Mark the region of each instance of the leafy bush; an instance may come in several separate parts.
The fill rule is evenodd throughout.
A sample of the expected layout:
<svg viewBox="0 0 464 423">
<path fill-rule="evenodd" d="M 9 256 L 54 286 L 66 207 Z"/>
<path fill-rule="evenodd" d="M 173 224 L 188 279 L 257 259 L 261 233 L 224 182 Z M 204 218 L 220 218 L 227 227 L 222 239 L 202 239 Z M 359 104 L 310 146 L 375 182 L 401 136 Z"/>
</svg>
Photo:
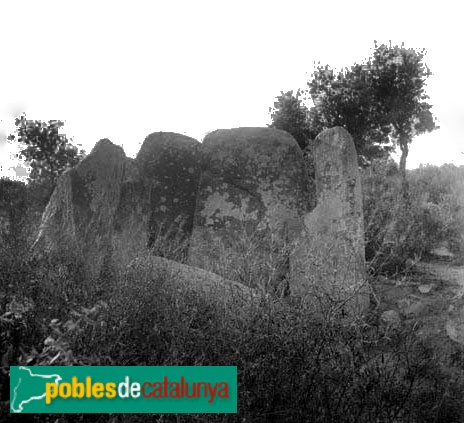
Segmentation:
<svg viewBox="0 0 464 423">
<path fill-rule="evenodd" d="M 439 167 L 430 165 L 425 166 L 421 166 L 410 173 L 409 177 L 411 186 L 418 192 L 422 192 L 425 200 L 430 208 L 434 210 L 436 218 L 441 224 L 442 228 L 442 239 L 454 253 L 462 255 L 464 252 L 464 192 L 463 188 L 464 174 L 464 166 L 458 167 L 451 164 L 446 164 Z"/>
</svg>

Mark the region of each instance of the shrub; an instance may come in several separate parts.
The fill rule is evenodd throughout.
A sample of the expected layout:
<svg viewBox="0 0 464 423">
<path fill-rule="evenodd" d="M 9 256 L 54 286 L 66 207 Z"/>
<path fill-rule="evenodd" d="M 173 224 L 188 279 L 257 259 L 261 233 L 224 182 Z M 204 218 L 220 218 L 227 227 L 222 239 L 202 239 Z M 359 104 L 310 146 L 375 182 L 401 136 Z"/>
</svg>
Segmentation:
<svg viewBox="0 0 464 423">
<path fill-rule="evenodd" d="M 366 257 L 373 273 L 388 273 L 393 274 L 405 270 L 409 261 L 418 259 L 442 242 L 448 242 L 455 247 L 464 229 L 463 222 L 459 215 L 462 211 L 455 203 L 454 196 L 446 193 L 451 191 L 452 186 L 444 185 L 440 195 L 431 183 L 413 173 L 410 184 L 410 190 L 407 199 L 403 195 L 401 189 L 401 181 L 396 165 L 393 161 L 380 160 L 375 162 L 370 168 L 365 170 L 363 176 L 363 185 Z"/>
<path fill-rule="evenodd" d="M 452 252 L 461 255 L 464 253 L 464 191 L 462 187 L 462 182 L 464 179 L 464 166 L 458 167 L 450 164 L 446 164 L 439 167 L 429 165 L 420 167 L 410 172 L 410 181 L 411 185 L 415 190 L 424 194 L 425 200 L 429 206 L 434 210 L 436 218 L 441 224 L 442 228 L 442 237 L 441 241 L 445 242 Z"/>
</svg>

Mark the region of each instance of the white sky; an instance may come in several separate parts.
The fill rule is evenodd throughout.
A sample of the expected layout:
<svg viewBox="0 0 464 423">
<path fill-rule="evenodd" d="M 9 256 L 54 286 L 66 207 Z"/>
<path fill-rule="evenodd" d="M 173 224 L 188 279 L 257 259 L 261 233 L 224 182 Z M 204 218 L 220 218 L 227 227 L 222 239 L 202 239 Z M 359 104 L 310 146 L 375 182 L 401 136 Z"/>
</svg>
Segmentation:
<svg viewBox="0 0 464 423">
<path fill-rule="evenodd" d="M 12 176 L 11 147 L 6 142 L 6 136 L 14 130 L 14 117 L 25 111 L 28 119 L 65 120 L 65 133 L 88 152 L 99 139 L 107 138 L 124 147 L 127 155 L 134 156 L 146 136 L 154 131 L 172 131 L 186 134 L 201 140 L 206 133 L 216 129 L 243 126 L 264 126 L 270 122 L 268 110 L 278 92 L 305 86 L 315 61 L 337 67 L 349 66 L 370 56 L 374 42 L 399 44 L 405 41 L 406 47 L 427 48 L 426 62 L 434 74 L 429 80 L 428 93 L 441 129 L 414 139 L 407 166 L 412 169 L 422 163 L 441 164 L 447 162 L 464 165 L 464 85 L 460 77 L 464 69 L 462 15 L 458 1 L 377 1 L 222 1 L 102 1 L 22 1 L 0 1 L 0 174 Z"/>
</svg>

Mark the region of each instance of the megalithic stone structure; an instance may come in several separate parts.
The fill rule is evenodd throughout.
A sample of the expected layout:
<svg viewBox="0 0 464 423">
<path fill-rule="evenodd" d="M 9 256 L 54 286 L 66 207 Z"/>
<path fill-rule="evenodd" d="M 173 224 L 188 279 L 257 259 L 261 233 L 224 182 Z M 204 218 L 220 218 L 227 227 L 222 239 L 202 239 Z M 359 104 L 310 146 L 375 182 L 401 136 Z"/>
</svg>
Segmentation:
<svg viewBox="0 0 464 423">
<path fill-rule="evenodd" d="M 33 254 L 39 257 L 42 253 L 63 254 L 68 253 L 82 260 L 90 277 L 98 278 L 106 259 L 111 255 L 114 217 L 119 203 L 121 186 L 123 179 L 126 160 L 125 154 L 122 148 L 113 144 L 107 138 L 98 142 L 89 155 L 82 160 L 77 166 L 67 171 L 61 176 L 45 210 L 36 240 L 33 246 Z"/>
<path fill-rule="evenodd" d="M 311 196 L 303 156 L 294 138 L 286 132 L 271 128 L 236 128 L 215 131 L 206 136 L 202 144 L 202 171 L 199 184 L 192 236 L 189 251 L 189 263 L 194 266 L 219 272 L 230 277 L 248 278 L 250 283 L 264 279 L 274 288 L 287 277 L 289 260 L 281 255 L 287 241 L 293 241 L 301 230 L 301 223 Z"/>
<path fill-rule="evenodd" d="M 128 159 L 121 148 L 106 140 L 99 141 L 91 153 L 76 166 L 62 175 L 45 211 L 33 251 L 37 255 L 49 252 L 80 258 L 89 277 L 98 278 L 107 265 L 119 264 L 124 266 L 149 247 L 151 255 L 162 255 L 165 259 L 188 261 L 190 265 L 218 273 L 229 279 L 280 293 L 302 297 L 314 303 L 332 304 L 334 310 L 350 312 L 367 309 L 370 294 L 365 273 L 363 215 L 361 185 L 354 142 L 347 131 L 338 127 L 323 131 L 316 139 L 314 152 L 317 196 L 317 205 L 313 210 L 314 198 L 301 150 L 293 137 L 286 132 L 271 128 L 240 128 L 214 131 L 206 137 L 202 144 L 192 138 L 172 133 L 154 133 L 147 137 L 136 159 Z M 173 247 L 181 245 L 181 254 L 168 248 L 172 240 Z"/>
<path fill-rule="evenodd" d="M 350 134 L 340 126 L 323 131 L 316 137 L 314 154 L 316 178 L 317 202 L 315 209 L 305 215 L 303 231 L 293 250 L 290 261 L 291 271 L 291 290 L 292 294 L 307 298 L 310 302 L 325 308 L 332 304 L 334 310 L 350 313 L 365 310 L 369 303 L 369 288 L 366 281 L 365 267 L 362 192 L 355 145 Z"/>
</svg>

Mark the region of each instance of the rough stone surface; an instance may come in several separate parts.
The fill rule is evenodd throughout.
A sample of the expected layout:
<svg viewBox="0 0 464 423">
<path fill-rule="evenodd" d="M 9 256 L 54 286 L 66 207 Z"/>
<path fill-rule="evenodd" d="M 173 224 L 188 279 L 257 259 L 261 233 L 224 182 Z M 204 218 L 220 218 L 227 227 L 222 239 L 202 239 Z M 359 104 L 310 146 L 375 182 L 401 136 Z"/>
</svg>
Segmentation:
<svg viewBox="0 0 464 423">
<path fill-rule="evenodd" d="M 121 198 L 116 217 L 116 239 L 118 260 L 126 261 L 135 257 L 139 251 L 149 246 L 155 254 L 174 259 L 185 260 L 187 245 L 192 229 L 200 169 L 200 161 L 199 142 L 186 136 L 174 133 L 159 132 L 148 135 L 135 159 L 127 159 L 125 175 L 121 190 Z"/>
<path fill-rule="evenodd" d="M 294 250 L 290 261 L 292 276 L 291 291 L 298 295 L 312 297 L 312 301 L 325 303 L 328 297 L 333 306 L 346 310 L 363 310 L 368 306 L 369 300 L 365 274 L 364 236 L 363 223 L 362 195 L 360 178 L 355 147 L 352 138 L 346 130 L 340 127 L 324 130 L 316 139 L 314 151 L 317 198 L 317 205 L 314 210 L 304 216 L 304 228 Z"/>
<path fill-rule="evenodd" d="M 268 128 L 238 128 L 226 130 L 218 130 L 209 134 L 202 143 L 202 170 L 197 198 L 194 225 L 189 253 L 189 263 L 202 268 L 218 270 L 215 265 L 223 266 L 233 269 L 242 268 L 247 257 L 253 261 L 252 267 L 258 272 L 264 272 L 264 256 L 281 249 L 284 243 L 292 240 L 301 229 L 301 218 L 307 210 L 310 199 L 309 183 L 302 154 L 295 140 L 286 132 Z M 281 273 L 286 271 L 282 268 Z"/>
<path fill-rule="evenodd" d="M 113 256 L 114 262 L 124 264 L 135 258 L 139 253 L 147 248 L 149 236 L 149 221 L 151 213 L 149 190 L 144 182 L 139 169 L 135 160 L 131 158 L 127 158 L 125 162 L 123 181 L 121 185 L 120 200 L 116 213 L 114 223 L 113 246 Z"/>
<path fill-rule="evenodd" d="M 105 139 L 99 141 L 89 155 L 82 160 L 77 166 L 64 173 L 60 178 L 42 217 L 42 221 L 33 249 L 35 254 L 40 254 L 44 251 L 58 253 L 68 251 L 82 258 L 91 276 L 98 276 L 107 257 L 111 250 L 114 216 L 119 203 L 121 185 L 123 178 L 126 157 L 122 148 L 112 144 L 109 140 Z"/>
<path fill-rule="evenodd" d="M 148 136 L 144 142 L 135 160 L 149 200 L 150 208 L 150 214 L 148 223 L 149 229 L 149 244 L 153 243 L 158 237 L 175 236 L 182 232 L 181 239 L 190 236 L 192 230 L 198 184 L 200 173 L 200 143 L 192 138 L 180 134 L 159 132 Z"/>
<path fill-rule="evenodd" d="M 119 231 L 127 227 L 134 220 L 138 223 L 145 220 L 146 226 L 148 223 L 148 216 L 150 211 L 149 204 L 149 195 L 145 192 L 145 188 L 141 174 L 134 159 L 127 157 L 124 166 L 124 175 L 121 187 L 120 201 L 118 207 L 115 219 L 115 225 Z M 148 229 L 147 225 L 144 229 L 146 233 Z"/>
<path fill-rule="evenodd" d="M 191 290 L 197 293 L 213 297 L 221 303 L 231 303 L 237 305 L 249 303 L 253 300 L 261 298 L 260 294 L 252 289 L 235 281 L 228 280 L 206 270 L 187 265 L 171 260 L 157 256 L 151 255 L 136 259 L 127 267 L 135 269 L 135 273 L 139 272 L 138 267 L 144 272 L 148 272 L 153 275 L 162 273 L 166 274 L 170 282 Z"/>
<path fill-rule="evenodd" d="M 429 294 L 435 287 L 435 285 L 433 284 L 424 284 L 418 286 L 418 289 L 421 294 Z"/>
</svg>

